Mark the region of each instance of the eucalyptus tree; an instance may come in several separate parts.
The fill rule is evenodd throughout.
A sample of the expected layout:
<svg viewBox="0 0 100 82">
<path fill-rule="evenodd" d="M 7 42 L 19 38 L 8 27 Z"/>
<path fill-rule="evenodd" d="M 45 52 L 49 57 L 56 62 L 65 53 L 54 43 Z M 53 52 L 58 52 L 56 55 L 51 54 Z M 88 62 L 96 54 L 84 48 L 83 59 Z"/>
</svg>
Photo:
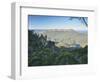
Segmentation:
<svg viewBox="0 0 100 82">
<path fill-rule="evenodd" d="M 78 20 L 87 27 L 88 27 L 88 21 L 87 17 L 69 17 L 69 20 L 77 19 Z"/>
</svg>

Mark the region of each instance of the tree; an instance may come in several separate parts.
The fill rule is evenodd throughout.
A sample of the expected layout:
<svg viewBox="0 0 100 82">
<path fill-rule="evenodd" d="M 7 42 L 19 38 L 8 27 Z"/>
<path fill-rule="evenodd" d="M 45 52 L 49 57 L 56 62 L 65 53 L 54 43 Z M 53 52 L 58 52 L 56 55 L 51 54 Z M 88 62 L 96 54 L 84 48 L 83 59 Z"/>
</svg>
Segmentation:
<svg viewBox="0 0 100 82">
<path fill-rule="evenodd" d="M 86 17 L 71 17 L 69 18 L 70 20 L 77 19 L 81 22 L 83 23 L 81 24 L 84 24 L 87 28 L 88 26 L 88 22 Z"/>
<path fill-rule="evenodd" d="M 84 64 L 88 63 L 88 54 L 87 56 L 88 49 L 87 51 L 88 47 L 87 44 L 84 48 L 80 48 L 82 47 L 69 51 L 71 50 L 69 50 L 65 47 L 59 47 L 55 46 L 55 41 L 47 40 L 47 36 L 42 35 L 42 34 L 40 35 L 34 31 L 33 30 L 29 30 L 28 33 L 28 37 L 29 35 L 28 40 L 28 66 L 36 66 L 51 65 L 59 65 L 74 64 Z"/>
</svg>

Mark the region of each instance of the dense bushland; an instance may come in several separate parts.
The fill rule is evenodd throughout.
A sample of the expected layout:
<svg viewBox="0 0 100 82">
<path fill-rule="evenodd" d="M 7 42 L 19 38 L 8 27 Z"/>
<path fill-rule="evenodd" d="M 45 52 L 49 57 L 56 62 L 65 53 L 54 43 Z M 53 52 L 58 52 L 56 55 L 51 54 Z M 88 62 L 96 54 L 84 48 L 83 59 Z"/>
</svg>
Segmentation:
<svg viewBox="0 0 100 82">
<path fill-rule="evenodd" d="M 40 35 L 35 32 L 33 31 L 35 30 L 28 30 L 28 66 L 39 66 L 54 65 L 64 65 L 79 64 L 87 64 L 88 62 L 88 54 L 87 56 L 88 50 L 88 46 L 86 46 L 83 48 L 79 47 L 81 48 L 77 48 L 75 49 L 69 48 L 69 49 L 65 47 L 59 47 L 55 46 L 55 42 L 53 41 L 47 40 L 47 36 L 43 36 L 42 34 Z"/>
</svg>

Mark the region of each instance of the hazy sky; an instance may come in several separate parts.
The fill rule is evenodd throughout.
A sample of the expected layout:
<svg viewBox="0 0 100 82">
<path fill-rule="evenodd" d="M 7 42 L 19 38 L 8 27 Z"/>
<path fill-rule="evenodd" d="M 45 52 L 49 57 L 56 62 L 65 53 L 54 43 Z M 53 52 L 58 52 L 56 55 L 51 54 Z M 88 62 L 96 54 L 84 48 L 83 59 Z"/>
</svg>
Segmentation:
<svg viewBox="0 0 100 82">
<path fill-rule="evenodd" d="M 52 29 L 73 29 L 79 31 L 87 31 L 87 29 L 86 25 L 83 24 L 82 21 L 78 20 L 77 18 L 79 17 L 76 17 L 76 19 L 70 20 L 70 16 L 49 16 L 35 15 L 29 15 L 28 18 L 28 28 L 31 29 L 49 29 L 47 28 Z M 88 18 L 86 17 L 84 17 L 87 22 L 88 20 Z"/>
</svg>

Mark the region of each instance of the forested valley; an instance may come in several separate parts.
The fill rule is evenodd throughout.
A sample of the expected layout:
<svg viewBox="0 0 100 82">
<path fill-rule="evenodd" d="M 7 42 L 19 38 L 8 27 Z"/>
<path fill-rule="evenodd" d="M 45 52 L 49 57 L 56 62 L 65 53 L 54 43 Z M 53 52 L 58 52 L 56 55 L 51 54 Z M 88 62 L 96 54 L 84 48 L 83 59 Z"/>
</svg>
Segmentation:
<svg viewBox="0 0 100 82">
<path fill-rule="evenodd" d="M 47 40 L 47 37 L 49 36 L 40 35 L 35 32 L 33 31 L 35 30 L 28 30 L 28 66 L 41 66 L 56 65 L 70 65 L 83 64 L 87 64 L 88 62 L 88 45 L 87 45 L 84 47 L 82 47 L 74 49 L 63 47 L 65 46 L 57 47 L 55 44 L 56 42 L 49 40 Z"/>
</svg>

